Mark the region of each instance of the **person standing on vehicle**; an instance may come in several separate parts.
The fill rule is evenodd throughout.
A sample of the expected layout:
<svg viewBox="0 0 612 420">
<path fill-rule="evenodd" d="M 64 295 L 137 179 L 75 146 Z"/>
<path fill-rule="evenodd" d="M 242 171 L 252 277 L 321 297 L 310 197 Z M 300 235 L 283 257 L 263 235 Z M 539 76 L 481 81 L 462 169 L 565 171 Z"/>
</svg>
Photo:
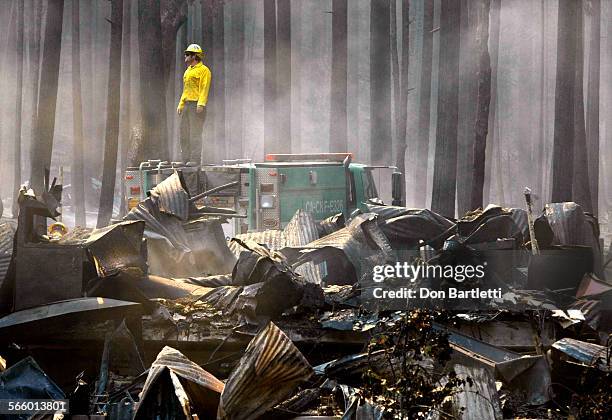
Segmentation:
<svg viewBox="0 0 612 420">
<path fill-rule="evenodd" d="M 190 44 L 184 52 L 185 62 L 188 66 L 183 77 L 184 88 L 177 109 L 178 116 L 181 116 L 180 129 L 180 135 L 181 157 L 184 162 L 200 162 L 202 136 L 202 132 L 206 113 L 206 107 L 211 81 L 211 70 L 202 63 L 203 50 L 198 44 Z"/>
</svg>

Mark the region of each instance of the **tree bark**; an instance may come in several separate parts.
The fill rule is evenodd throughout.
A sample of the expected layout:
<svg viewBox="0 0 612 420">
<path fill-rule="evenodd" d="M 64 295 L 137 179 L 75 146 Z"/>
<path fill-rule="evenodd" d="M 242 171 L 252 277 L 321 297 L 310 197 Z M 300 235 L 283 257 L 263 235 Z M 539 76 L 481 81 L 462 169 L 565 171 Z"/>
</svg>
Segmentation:
<svg viewBox="0 0 612 420">
<path fill-rule="evenodd" d="M 178 30 L 183 23 L 187 21 L 187 0 L 161 0 L 160 15 L 161 19 L 162 41 L 163 66 L 164 70 L 164 86 L 168 85 L 171 74 L 175 64 L 176 39 Z"/>
<path fill-rule="evenodd" d="M 546 41 L 545 37 L 546 29 L 546 19 L 545 4 L 546 0 L 540 0 L 540 22 L 541 26 L 540 35 L 540 72 L 539 76 L 540 94 L 538 130 L 538 137 L 539 141 L 538 148 L 538 155 L 535 162 L 540 166 L 536 169 L 537 177 L 536 185 L 540 188 L 540 193 L 541 199 L 546 200 L 544 184 L 546 166 L 545 157 L 545 151 L 546 137 L 545 133 L 546 119 L 546 73 L 548 64 L 546 58 Z"/>
<path fill-rule="evenodd" d="M 332 0 L 332 50 L 331 57 L 332 61 L 331 66 L 331 107 L 330 130 L 330 151 L 335 152 L 343 152 L 348 151 L 347 124 L 347 39 L 347 29 L 348 25 L 347 8 L 347 0 Z"/>
<path fill-rule="evenodd" d="M 477 83 L 478 61 L 478 54 L 475 47 L 475 13 L 477 0 L 460 0 L 460 42 L 459 65 L 459 93 L 457 151 L 457 173 L 456 178 L 461 181 L 457 183 L 457 212 L 459 217 L 471 210 L 471 198 L 473 178 L 474 148 L 474 122 L 476 118 Z"/>
<path fill-rule="evenodd" d="M 391 86 L 390 51 L 390 0 L 385 0 L 371 1 L 370 10 L 370 72 L 371 82 L 370 86 L 371 104 L 371 120 L 370 159 L 372 164 L 386 164 L 390 160 L 392 145 L 391 112 Z"/>
<path fill-rule="evenodd" d="M 278 128 L 277 121 L 278 115 L 277 92 L 277 74 L 276 21 L 276 4 L 275 0 L 264 0 L 264 105 L 264 154 L 277 152 L 278 140 Z"/>
<path fill-rule="evenodd" d="M 478 0 L 476 5 L 477 9 L 477 21 L 475 50 L 479 53 L 477 97 L 474 144 L 473 157 L 473 176 L 471 200 L 471 209 L 483 208 L 483 195 L 486 159 L 486 142 L 488 131 L 488 118 L 491 95 L 491 71 L 490 58 L 488 48 L 489 18 L 490 0 Z"/>
<path fill-rule="evenodd" d="M 599 93 L 600 89 L 600 33 L 601 5 L 600 0 L 590 0 L 591 12 L 590 45 L 588 82 L 587 87 L 587 110 L 586 115 L 587 119 L 586 132 L 590 189 L 592 204 L 592 211 L 595 216 L 598 216 L 599 200 L 599 156 L 600 152 L 599 147 L 599 103 L 600 97 Z"/>
<path fill-rule="evenodd" d="M 31 96 L 32 106 L 30 120 L 30 156 L 35 142 L 35 132 L 37 124 L 37 114 L 39 90 L 40 64 L 41 38 L 43 11 L 43 7 L 42 0 L 33 0 L 32 6 L 34 18 L 32 23 L 29 27 L 30 41 L 29 60 L 31 64 L 30 76 L 31 78 Z"/>
<path fill-rule="evenodd" d="M 577 58 L 576 54 L 577 38 L 577 14 L 582 13 L 579 6 L 582 2 L 576 1 L 559 1 L 558 16 L 557 50 L 557 63 L 553 153 L 552 202 L 563 202 L 572 200 L 572 194 L 574 171 L 574 161 L 573 154 L 569 151 L 574 151 L 575 121 L 575 91 Z"/>
<path fill-rule="evenodd" d="M 433 42 L 434 1 L 425 1 L 424 6 L 422 44 L 421 73 L 418 131 L 415 141 L 416 157 L 413 173 L 414 179 L 413 183 L 414 189 L 415 206 L 421 208 L 426 207 L 427 185 L 427 172 L 428 164 L 430 125 L 431 85 Z"/>
<path fill-rule="evenodd" d="M 53 143 L 59 72 L 64 0 L 48 0 L 47 13 L 45 19 L 45 30 L 42 61 L 45 65 L 45 71 L 41 73 L 39 103 L 38 103 L 35 141 L 32 147 L 32 155 L 30 175 L 31 184 L 36 194 L 42 194 L 44 185 L 44 178 L 45 170 L 50 168 Z"/>
<path fill-rule="evenodd" d="M 456 195 L 458 104 L 459 43 L 460 15 L 460 9 L 459 2 L 454 0 L 442 0 L 441 5 L 440 28 L 440 57 L 439 86 L 437 116 L 437 127 L 432 198 L 432 210 L 450 218 L 455 216 L 455 199 Z"/>
<path fill-rule="evenodd" d="M 114 197 L 117 165 L 120 111 L 121 73 L 122 26 L 123 8 L 123 0 L 112 0 L 111 7 L 111 47 L 109 61 L 109 72 L 107 98 L 107 108 L 103 174 L 97 225 L 98 228 L 108 225 L 112 216 Z"/>
<path fill-rule="evenodd" d="M 215 62 L 211 71 L 214 78 L 212 82 L 211 90 L 213 91 L 212 104 L 214 108 L 215 128 L 215 154 L 217 163 L 227 158 L 226 126 L 225 99 L 225 64 L 224 41 L 224 8 L 225 0 L 214 0 L 213 27 L 213 43 Z"/>
<path fill-rule="evenodd" d="M 145 149 L 149 152 L 148 158 L 168 160 L 167 133 L 166 104 L 163 70 L 162 35 L 160 9 L 160 0 L 138 0 L 139 38 L 140 78 L 141 85 L 140 90 Z"/>
<path fill-rule="evenodd" d="M 583 33 L 584 31 L 582 0 L 578 4 L 576 20 L 576 38 L 575 49 L 576 47 L 574 93 L 574 151 L 573 174 L 572 199 L 583 207 L 585 211 L 592 212 L 592 203 L 590 191 L 588 152 L 587 147 L 584 108 L 583 73 L 584 55 Z"/>
<path fill-rule="evenodd" d="M 489 42 L 490 48 L 491 70 L 491 98 L 489 110 L 488 125 L 488 146 L 486 150 L 484 197 L 484 202 L 488 204 L 492 201 L 491 196 L 493 188 L 492 186 L 494 178 L 498 185 L 496 198 L 498 199 L 499 204 L 503 204 L 503 179 L 499 169 L 493 170 L 494 167 L 499 168 L 499 163 L 495 154 L 498 150 L 497 139 L 497 127 L 496 123 L 497 119 L 497 84 L 500 28 L 500 14 L 501 0 L 491 0 L 490 9 L 490 38 Z"/>
<path fill-rule="evenodd" d="M 161 0 L 161 6 L 160 10 L 162 34 L 162 46 L 164 77 L 164 91 L 166 95 L 166 112 L 169 117 L 167 129 L 167 139 L 173 139 L 174 125 L 177 121 L 176 110 L 174 87 L 174 75 L 176 60 L 176 42 L 178 31 L 182 24 L 187 21 L 187 11 L 188 9 L 187 0 Z M 172 151 L 175 145 L 168 142 L 168 150 L 169 156 L 172 156 Z"/>
<path fill-rule="evenodd" d="M 278 108 L 278 144 L 275 150 L 280 153 L 291 153 L 291 75 L 292 71 L 291 64 L 291 0 L 277 0 L 277 78 L 278 82 L 277 86 Z"/>
<path fill-rule="evenodd" d="M 21 182 L 21 155 L 22 133 L 23 87 L 23 60 L 25 55 L 24 44 L 24 0 L 17 0 L 16 9 L 16 32 L 15 49 L 17 65 L 16 72 L 15 131 L 13 157 L 13 196 L 12 215 L 16 218 L 18 211 L 17 197 Z"/>
<path fill-rule="evenodd" d="M 402 16 L 401 20 L 402 24 L 402 49 L 401 64 L 399 60 L 397 44 L 397 12 L 394 4 L 392 4 L 390 17 L 391 35 L 391 62 L 394 98 L 394 112 L 393 112 L 395 132 L 395 165 L 401 173 L 401 203 L 406 204 L 406 161 L 405 157 L 407 148 L 406 137 L 407 118 L 408 84 L 409 48 L 409 0 L 402 0 Z"/>
<path fill-rule="evenodd" d="M 120 123 L 121 137 L 120 149 L 121 175 L 123 176 L 128 166 L 128 151 L 130 140 L 132 113 L 131 106 L 132 108 L 131 95 L 132 90 L 131 75 L 131 15 L 132 17 L 131 1 L 125 1 L 123 15 L 122 56 L 122 63 L 121 67 L 124 72 L 124 85 L 122 88 L 123 96 L 123 111 L 120 117 L 121 121 Z M 127 210 L 126 196 L 125 192 L 125 182 L 122 178 L 120 185 L 121 189 L 120 217 L 124 216 Z"/>
<path fill-rule="evenodd" d="M 72 206 L 75 213 L 75 226 L 86 226 L 85 189 L 84 183 L 83 126 L 83 116 L 81 84 L 80 49 L 80 13 L 79 0 L 72 0 L 72 89 L 73 111 L 73 161 L 71 169 L 72 201 Z"/>
<path fill-rule="evenodd" d="M 230 119 L 228 135 L 231 143 L 231 149 L 230 158 L 240 158 L 244 157 L 243 147 L 244 135 L 243 121 L 244 119 L 243 105 L 245 101 L 245 80 L 246 76 L 245 71 L 245 6 L 244 2 L 233 2 L 228 5 L 230 9 L 231 39 L 230 47 L 232 48 L 231 63 L 228 63 L 231 70 L 232 80 L 231 87 L 228 88 L 229 98 L 229 119 Z"/>
</svg>

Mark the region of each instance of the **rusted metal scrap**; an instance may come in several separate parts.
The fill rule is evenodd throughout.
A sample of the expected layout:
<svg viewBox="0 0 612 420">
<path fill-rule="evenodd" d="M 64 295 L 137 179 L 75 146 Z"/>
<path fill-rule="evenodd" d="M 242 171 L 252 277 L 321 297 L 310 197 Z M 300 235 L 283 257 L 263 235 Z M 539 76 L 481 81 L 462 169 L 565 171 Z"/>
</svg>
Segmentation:
<svg viewBox="0 0 612 420">
<path fill-rule="evenodd" d="M 309 378 L 312 374 L 312 368 L 306 359 L 285 334 L 274 323 L 269 323 L 249 344 L 243 356 L 234 371 L 230 374 L 222 393 L 217 416 L 219 420 L 237 420 L 258 418 L 270 409 L 291 396 L 298 385 Z"/>
<path fill-rule="evenodd" d="M 560 359 L 580 364 L 586 367 L 593 367 L 605 372 L 612 372 L 612 366 L 610 362 L 611 358 L 611 350 L 607 347 L 570 338 L 564 338 L 552 344 L 552 353 Z"/>
<path fill-rule="evenodd" d="M 219 403 L 219 397 L 224 388 L 223 383 L 215 377 L 190 360 L 180 352 L 172 347 L 166 346 L 161 351 L 152 365 L 140 396 L 140 401 L 134 419 L 148 419 L 155 418 L 161 414 L 162 418 L 191 419 L 194 414 L 202 419 L 215 417 Z"/>
</svg>

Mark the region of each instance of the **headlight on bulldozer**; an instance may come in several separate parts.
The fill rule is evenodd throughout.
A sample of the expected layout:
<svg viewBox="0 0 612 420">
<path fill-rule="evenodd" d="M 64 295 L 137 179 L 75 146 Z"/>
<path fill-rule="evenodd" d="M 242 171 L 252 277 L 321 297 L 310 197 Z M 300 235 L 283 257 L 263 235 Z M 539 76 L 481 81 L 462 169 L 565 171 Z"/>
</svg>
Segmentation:
<svg viewBox="0 0 612 420">
<path fill-rule="evenodd" d="M 275 196 L 273 195 L 262 195 L 260 198 L 260 207 L 264 209 L 274 208 L 275 206 Z"/>
</svg>

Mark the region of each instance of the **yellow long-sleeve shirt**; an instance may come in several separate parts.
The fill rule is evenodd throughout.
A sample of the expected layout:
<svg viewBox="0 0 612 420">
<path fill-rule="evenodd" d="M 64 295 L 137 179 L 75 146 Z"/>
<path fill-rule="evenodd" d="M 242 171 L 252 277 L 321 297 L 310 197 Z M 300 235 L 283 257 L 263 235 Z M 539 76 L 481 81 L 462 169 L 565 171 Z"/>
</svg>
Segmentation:
<svg viewBox="0 0 612 420">
<path fill-rule="evenodd" d="M 183 110 L 186 101 L 197 101 L 197 106 L 206 106 L 211 80 L 211 72 L 208 67 L 204 66 L 200 61 L 196 64 L 188 67 L 185 72 L 183 78 L 184 85 L 183 92 L 178 105 L 178 110 Z"/>
</svg>

